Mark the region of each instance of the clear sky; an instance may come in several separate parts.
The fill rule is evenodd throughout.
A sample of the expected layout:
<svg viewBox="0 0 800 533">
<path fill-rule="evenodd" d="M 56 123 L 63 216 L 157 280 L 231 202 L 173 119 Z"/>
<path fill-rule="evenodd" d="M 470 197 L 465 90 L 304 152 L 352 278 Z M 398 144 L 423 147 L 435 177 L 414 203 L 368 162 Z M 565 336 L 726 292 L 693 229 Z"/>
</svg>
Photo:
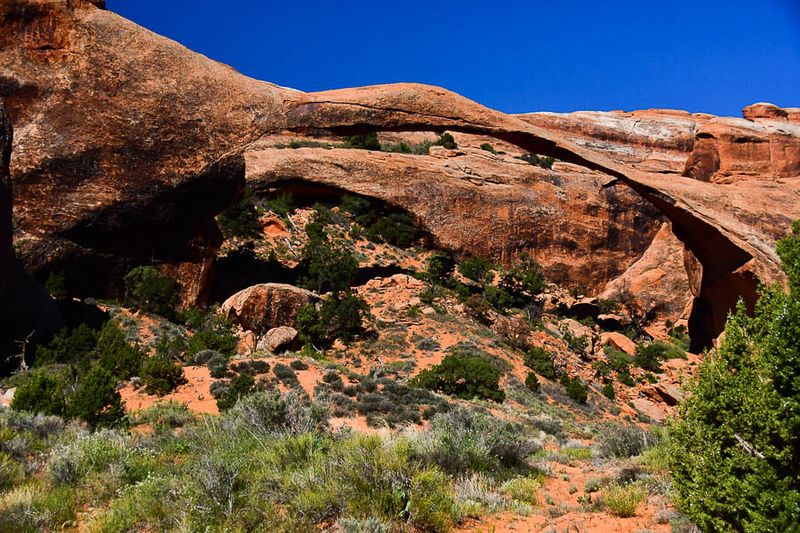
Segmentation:
<svg viewBox="0 0 800 533">
<path fill-rule="evenodd" d="M 800 107 L 800 0 L 690 0 L 430 1 L 340 0 L 336 1 L 182 0 L 108 0 L 107 6 L 123 16 L 255 78 L 307 91 L 404 81 L 427 83 L 446 87 L 490 107 L 509 112 L 671 108 L 738 116 L 743 105 L 766 100 L 785 107 Z"/>
</svg>

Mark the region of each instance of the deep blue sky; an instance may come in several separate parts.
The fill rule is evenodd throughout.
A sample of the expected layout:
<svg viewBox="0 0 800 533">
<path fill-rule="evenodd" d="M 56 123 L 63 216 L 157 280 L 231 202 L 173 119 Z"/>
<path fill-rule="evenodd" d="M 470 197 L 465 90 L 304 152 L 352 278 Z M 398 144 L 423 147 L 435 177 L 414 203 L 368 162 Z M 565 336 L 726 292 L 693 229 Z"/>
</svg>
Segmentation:
<svg viewBox="0 0 800 533">
<path fill-rule="evenodd" d="M 766 100 L 785 107 L 800 107 L 800 0 L 640 0 L 482 1 L 368 1 L 150 0 L 108 0 L 108 7 L 121 15 L 253 77 L 308 91 L 411 80 L 446 87 L 488 106 L 508 112 L 672 108 L 738 116 L 743 105 Z"/>
</svg>

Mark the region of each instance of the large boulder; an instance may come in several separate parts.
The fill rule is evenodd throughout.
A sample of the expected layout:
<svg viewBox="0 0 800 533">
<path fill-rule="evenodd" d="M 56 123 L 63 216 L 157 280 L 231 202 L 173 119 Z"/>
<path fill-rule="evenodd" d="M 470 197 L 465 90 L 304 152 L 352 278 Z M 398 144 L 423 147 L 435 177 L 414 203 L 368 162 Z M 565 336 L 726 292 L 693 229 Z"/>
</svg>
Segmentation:
<svg viewBox="0 0 800 533">
<path fill-rule="evenodd" d="M 287 284 L 275 283 L 265 283 L 249 287 L 238 292 L 225 300 L 220 309 L 221 313 L 244 330 L 251 331 L 259 335 L 281 326 L 294 327 L 298 311 L 303 307 L 318 300 L 316 295 L 310 291 Z"/>
</svg>

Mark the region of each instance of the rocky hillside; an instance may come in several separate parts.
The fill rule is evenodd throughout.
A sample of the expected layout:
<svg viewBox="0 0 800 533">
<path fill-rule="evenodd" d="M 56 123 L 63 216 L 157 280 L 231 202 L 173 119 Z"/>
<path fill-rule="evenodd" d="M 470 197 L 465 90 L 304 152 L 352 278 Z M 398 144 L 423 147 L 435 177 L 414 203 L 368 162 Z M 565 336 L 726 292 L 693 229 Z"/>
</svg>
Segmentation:
<svg viewBox="0 0 800 533">
<path fill-rule="evenodd" d="M 204 301 L 212 277 L 215 252 L 222 242 L 213 217 L 235 201 L 247 181 L 272 188 L 290 180 L 337 187 L 382 199 L 410 211 L 441 245 L 463 253 L 483 254 L 509 264 L 523 252 L 533 253 L 554 280 L 596 293 L 623 282 L 654 291 L 647 301 L 668 293 L 672 298 L 658 311 L 667 319 L 688 316 L 695 346 L 705 346 L 719 332 L 728 309 L 741 296 L 752 305 L 756 281 L 782 280 L 773 245 L 799 211 L 800 128 L 796 111 L 760 104 L 746 108 L 744 120 L 668 111 L 503 115 L 440 88 L 409 84 L 360 88 L 308 94 L 251 79 L 106 11 L 99 2 L 41 2 L 18 0 L 2 5 L 0 92 L 16 130 L 12 177 L 15 186 L 16 252 L 30 272 L 40 277 L 51 271 L 65 271 L 75 294 L 119 294 L 121 276 L 134 265 L 157 261 L 181 280 L 186 302 Z M 429 156 L 315 149 L 277 150 L 277 144 L 368 132 L 438 131 L 458 132 L 460 151 L 436 150 Z M 552 169 L 536 168 L 514 157 L 528 152 L 557 160 Z M 646 262 L 669 255 L 655 272 Z M 485 142 L 496 146 L 494 153 L 478 149 Z"/>
</svg>

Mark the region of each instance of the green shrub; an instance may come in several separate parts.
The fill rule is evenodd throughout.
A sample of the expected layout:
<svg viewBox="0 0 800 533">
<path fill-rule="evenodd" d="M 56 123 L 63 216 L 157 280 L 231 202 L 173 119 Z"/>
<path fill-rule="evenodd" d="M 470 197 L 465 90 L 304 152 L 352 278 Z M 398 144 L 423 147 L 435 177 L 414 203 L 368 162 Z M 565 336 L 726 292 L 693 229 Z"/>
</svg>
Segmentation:
<svg viewBox="0 0 800 533">
<path fill-rule="evenodd" d="M 608 424 L 601 429 L 599 440 L 599 451 L 602 456 L 613 458 L 626 458 L 640 455 L 648 448 L 655 444 L 657 440 L 656 436 L 645 430 L 634 425 Z"/>
<path fill-rule="evenodd" d="M 48 376 L 42 371 L 34 371 L 22 384 L 18 386 L 11 404 L 12 409 L 34 413 L 40 413 L 48 415 L 63 415 L 65 408 L 63 385 L 56 378 Z"/>
<path fill-rule="evenodd" d="M 490 275 L 494 265 L 492 262 L 482 257 L 476 256 L 463 259 L 459 264 L 458 269 L 459 273 L 466 278 L 480 284 L 491 281 Z"/>
<path fill-rule="evenodd" d="M 528 372 L 525 380 L 525 384 L 528 389 L 537 394 L 540 390 L 541 385 L 536 374 L 532 372 Z"/>
<path fill-rule="evenodd" d="M 505 399 L 505 394 L 499 387 L 500 372 L 495 364 L 485 357 L 463 353 L 455 350 L 444 358 L 440 364 L 419 373 L 411 382 L 415 386 L 466 399 L 478 398 L 501 402 Z"/>
<path fill-rule="evenodd" d="M 459 148 L 454 138 L 450 133 L 445 132 L 440 134 L 438 138 L 432 145 L 437 146 L 441 146 L 447 149 L 453 150 Z"/>
<path fill-rule="evenodd" d="M 601 393 L 607 398 L 611 400 L 615 400 L 615 391 L 613 385 L 610 383 L 606 383 L 602 388 Z"/>
<path fill-rule="evenodd" d="M 211 350 L 221 354 L 227 357 L 231 357 L 237 354 L 238 338 L 234 332 L 230 323 L 224 316 L 216 313 L 212 310 L 207 314 L 205 318 L 189 339 L 186 349 L 186 355 L 188 359 L 205 350 Z"/>
<path fill-rule="evenodd" d="M 81 366 L 87 366 L 94 357 L 98 335 L 97 331 L 85 324 L 81 324 L 75 328 L 70 330 L 66 328 L 61 329 L 50 342 L 45 345 L 37 347 L 35 354 L 35 361 L 37 365 L 41 365 L 57 363 L 66 364 L 75 364 Z"/>
<path fill-rule="evenodd" d="M 318 292 L 341 291 L 349 290 L 358 269 L 358 261 L 347 243 L 340 240 L 330 239 L 320 227 L 309 224 L 306 229 L 308 236 L 308 240 L 301 252 L 302 259 L 299 266 L 302 273 L 300 281 L 304 287 Z"/>
<path fill-rule="evenodd" d="M 522 254 L 519 263 L 503 274 L 500 279 L 500 286 L 510 292 L 514 296 L 517 305 L 524 305 L 527 301 L 541 293 L 546 288 L 546 283 L 541 271 L 540 265 L 526 254 Z"/>
<path fill-rule="evenodd" d="M 297 359 L 290 362 L 290 364 L 291 368 L 295 370 L 306 370 L 309 368 L 308 364 L 301 360 Z"/>
<path fill-rule="evenodd" d="M 264 203 L 265 207 L 274 213 L 282 217 L 286 217 L 296 209 L 293 197 L 291 193 L 284 193 L 268 200 Z"/>
<path fill-rule="evenodd" d="M 429 257 L 426 262 L 426 270 L 423 277 L 429 282 L 440 285 L 446 285 L 450 282 L 455 266 L 455 262 L 451 254 L 444 252 L 436 252 Z"/>
<path fill-rule="evenodd" d="M 623 371 L 625 372 L 621 372 L 618 376 L 619 381 L 623 384 L 630 387 L 635 385 L 635 381 L 631 375 L 628 371 Z"/>
<path fill-rule="evenodd" d="M 501 492 L 514 500 L 519 501 L 533 505 L 537 504 L 537 494 L 541 487 L 541 483 L 537 479 L 529 477 L 517 477 L 505 482 L 501 487 Z"/>
<path fill-rule="evenodd" d="M 587 388 L 579 378 L 575 377 L 574 378 L 569 376 L 565 373 L 563 373 L 560 378 L 560 382 L 565 388 L 567 396 L 577 403 L 584 404 L 587 402 L 588 394 Z"/>
<path fill-rule="evenodd" d="M 548 156 L 540 156 L 537 154 L 530 152 L 518 157 L 520 159 L 527 162 L 532 165 L 539 166 L 547 170 L 551 170 L 555 161 L 555 158 Z"/>
<path fill-rule="evenodd" d="M 489 143 L 484 143 L 480 145 L 480 149 L 486 151 L 490 152 L 493 154 L 497 154 L 497 153 L 494 147 Z"/>
<path fill-rule="evenodd" d="M 711 531 L 795 531 L 800 520 L 800 384 L 800 339 L 800 222 L 795 222 L 790 236 L 780 241 L 776 249 L 788 278 L 789 294 L 780 287 L 762 288 L 752 318 L 741 303 L 728 319 L 720 346 L 706 355 L 686 399 L 680 404 L 678 419 L 670 426 L 669 449 L 669 465 L 678 505 L 701 529 Z"/>
<path fill-rule="evenodd" d="M 641 368 L 654 372 L 662 372 L 661 362 L 667 359 L 681 358 L 686 359 L 685 352 L 671 344 L 661 341 L 654 341 L 649 343 L 637 345 L 634 358 L 634 362 Z"/>
<path fill-rule="evenodd" d="M 98 363 L 118 378 L 124 380 L 139 374 L 145 355 L 139 348 L 129 344 L 124 334 L 115 321 L 109 320 L 100 331 L 96 345 L 98 358 Z"/>
<path fill-rule="evenodd" d="M 414 474 L 411 479 L 408 494 L 409 501 L 408 506 L 409 522 L 416 528 L 422 531 L 430 531 L 445 532 L 450 530 L 455 509 L 454 497 L 451 480 L 442 472 L 434 468 L 428 468 Z"/>
<path fill-rule="evenodd" d="M 231 408 L 241 399 L 255 392 L 255 378 L 250 374 L 245 373 L 234 377 L 228 383 L 225 391 L 217 400 L 217 405 L 220 411 L 224 411 Z"/>
<path fill-rule="evenodd" d="M 70 416 L 82 419 L 92 427 L 102 426 L 107 427 L 118 425 L 122 422 L 125 413 L 120 394 L 117 389 L 117 379 L 107 370 L 99 365 L 95 365 L 79 380 L 77 390 L 67 399 L 66 412 Z"/>
<path fill-rule="evenodd" d="M 490 304 L 492 308 L 502 313 L 504 313 L 510 308 L 517 304 L 518 300 L 513 294 L 503 287 L 488 285 L 484 291 L 484 298 L 486 302 Z"/>
<path fill-rule="evenodd" d="M 363 134 L 347 137 L 343 143 L 345 148 L 361 149 L 379 151 L 381 148 L 376 131 Z"/>
<path fill-rule="evenodd" d="M 245 237 L 256 236 L 260 234 L 262 229 L 259 219 L 259 215 L 253 197 L 252 191 L 248 188 L 246 188 L 240 201 L 217 216 L 217 222 L 223 234 L 226 238 L 237 237 Z"/>
<path fill-rule="evenodd" d="M 216 352 L 206 361 L 206 365 L 212 378 L 222 378 L 227 375 L 228 367 L 228 358 L 222 354 Z"/>
<path fill-rule="evenodd" d="M 646 497 L 646 492 L 636 485 L 618 485 L 614 484 L 603 490 L 603 501 L 611 513 L 616 516 L 623 518 L 631 517 L 635 516 L 638 505 L 644 501 Z"/>
<path fill-rule="evenodd" d="M 363 318 L 369 312 L 369 307 L 365 301 L 354 293 L 347 292 L 334 294 L 324 300 L 318 311 L 316 306 L 310 304 L 300 309 L 296 318 L 296 322 L 300 340 L 305 343 L 310 343 L 318 347 L 328 347 L 337 339 L 348 342 L 354 339 L 363 329 Z"/>
<path fill-rule="evenodd" d="M 157 354 L 146 359 L 142 366 L 140 377 L 147 393 L 162 396 L 169 393 L 179 385 L 185 381 L 182 367 L 163 354 Z"/>
<path fill-rule="evenodd" d="M 380 217 L 368 227 L 364 230 L 364 236 L 369 240 L 375 242 L 384 242 L 391 245 L 406 248 L 410 246 L 419 236 L 419 232 L 413 221 L 409 215 L 404 213 L 392 213 L 388 215 Z"/>
<path fill-rule="evenodd" d="M 548 379 L 553 380 L 558 377 L 555 367 L 553 357 L 544 347 L 534 346 L 528 350 L 524 356 L 524 364 L 529 368 L 540 375 Z"/>
<path fill-rule="evenodd" d="M 603 348 L 609 367 L 613 370 L 620 373 L 624 372 L 628 372 L 630 366 L 633 362 L 633 358 L 624 352 L 609 344 L 606 344 Z"/>
<path fill-rule="evenodd" d="M 180 286 L 176 280 L 162 273 L 154 267 L 148 266 L 142 266 L 132 269 L 124 278 L 126 303 L 133 307 L 169 318 L 174 318 L 180 301 Z"/>
</svg>

